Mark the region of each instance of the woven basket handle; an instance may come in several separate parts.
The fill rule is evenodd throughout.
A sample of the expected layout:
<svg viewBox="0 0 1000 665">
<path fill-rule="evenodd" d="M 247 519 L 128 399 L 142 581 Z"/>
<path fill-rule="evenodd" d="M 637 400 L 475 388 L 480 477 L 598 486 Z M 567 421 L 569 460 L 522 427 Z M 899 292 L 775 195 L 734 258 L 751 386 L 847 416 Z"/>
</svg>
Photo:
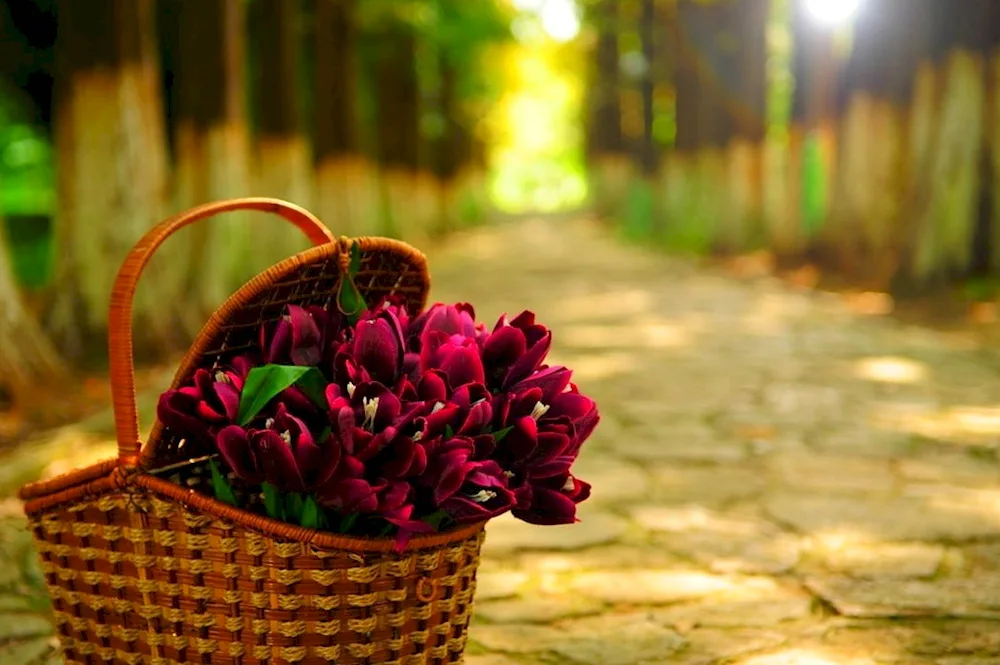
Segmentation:
<svg viewBox="0 0 1000 665">
<path fill-rule="evenodd" d="M 277 214 L 297 227 L 316 245 L 334 242 L 336 238 L 314 215 L 295 205 L 278 199 L 266 198 L 241 198 L 209 203 L 191 209 L 157 224 L 132 248 L 118 272 L 111 295 L 109 319 L 109 357 L 112 400 L 120 464 L 126 467 L 137 466 L 141 445 L 136 401 L 133 353 L 132 324 L 133 296 L 141 273 L 159 246 L 172 234 L 191 223 L 223 213 L 238 210 L 252 210 Z"/>
</svg>

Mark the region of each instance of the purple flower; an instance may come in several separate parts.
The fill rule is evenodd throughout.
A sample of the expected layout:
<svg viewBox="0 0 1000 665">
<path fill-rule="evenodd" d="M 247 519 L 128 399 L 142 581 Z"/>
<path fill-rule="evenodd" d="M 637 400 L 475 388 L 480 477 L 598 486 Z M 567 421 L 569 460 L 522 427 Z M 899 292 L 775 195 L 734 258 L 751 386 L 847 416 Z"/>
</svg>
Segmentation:
<svg viewBox="0 0 1000 665">
<path fill-rule="evenodd" d="M 476 443 L 468 437 L 456 437 L 431 446 L 427 469 L 421 481 L 431 491 L 433 504 L 449 513 L 457 521 L 464 522 L 493 517 L 509 510 L 514 502 L 514 498 L 507 486 L 503 470 L 496 462 L 489 460 L 476 460 Z"/>
<path fill-rule="evenodd" d="M 289 303 L 286 314 L 274 325 L 262 327 L 260 333 L 260 346 L 266 364 L 291 364 L 303 366 L 315 366 L 320 364 L 327 353 L 328 345 L 337 334 L 341 325 L 339 314 L 332 313 L 319 306 L 303 307 Z"/>
<path fill-rule="evenodd" d="M 482 361 L 486 369 L 488 387 L 492 390 L 506 390 L 529 376 L 541 366 L 551 346 L 551 334 L 546 327 L 536 323 L 534 313 L 526 310 L 510 321 L 505 315 L 500 318 L 493 330 L 482 342 Z"/>
<path fill-rule="evenodd" d="M 378 506 L 377 488 L 365 479 L 356 477 L 343 477 L 319 489 L 317 493 L 317 499 L 320 505 L 334 509 L 344 515 L 355 513 L 364 514 L 374 512 Z"/>
<path fill-rule="evenodd" d="M 436 303 L 413 320 L 409 327 L 408 336 L 408 345 L 411 351 L 419 353 L 424 343 L 424 335 L 437 332 L 443 333 L 447 336 L 457 335 L 465 338 L 474 339 L 484 333 L 484 328 L 476 324 L 474 308 L 469 303 L 459 303 L 452 305 Z"/>
<path fill-rule="evenodd" d="M 449 335 L 440 331 L 429 331 L 423 338 L 420 357 L 419 372 L 424 373 L 434 370 L 440 370 L 447 382 L 449 388 L 454 389 L 468 383 L 484 383 L 485 375 L 479 349 L 474 340 L 457 335 Z"/>
<path fill-rule="evenodd" d="M 163 393 L 158 401 L 157 416 L 164 425 L 180 434 L 194 437 L 210 443 L 220 428 L 235 421 L 238 416 L 241 390 L 252 365 L 247 357 L 240 356 L 231 360 L 229 365 L 214 370 L 200 369 L 196 370 L 189 385 Z"/>
<path fill-rule="evenodd" d="M 515 496 L 508 488 L 502 468 L 494 461 L 479 462 L 467 473 L 459 490 L 440 503 L 440 508 L 444 510 L 458 523 L 465 523 L 489 519 L 512 509 L 515 504 Z"/>
<path fill-rule="evenodd" d="M 353 340 L 344 344 L 338 354 L 348 354 L 357 365 L 367 371 L 372 380 L 387 385 L 394 385 L 401 373 L 403 365 L 404 348 L 403 333 L 400 322 L 393 310 L 390 308 L 381 310 L 376 316 L 361 319 L 355 326 Z"/>
<path fill-rule="evenodd" d="M 255 484 L 267 482 L 284 491 L 301 492 L 311 491 L 327 482 L 337 470 L 341 455 L 341 448 L 328 441 L 317 442 L 303 422 L 294 416 L 281 404 L 277 409 L 274 417 L 267 420 L 264 429 L 247 429 L 233 424 L 220 431 L 216 440 L 218 451 L 229 467 L 244 481 Z"/>
<path fill-rule="evenodd" d="M 567 473 L 562 475 L 524 485 L 516 493 L 518 500 L 517 506 L 512 511 L 513 515 L 525 522 L 541 525 L 551 525 L 570 524 L 578 521 L 576 514 L 578 504 L 590 497 L 591 486 Z"/>
</svg>

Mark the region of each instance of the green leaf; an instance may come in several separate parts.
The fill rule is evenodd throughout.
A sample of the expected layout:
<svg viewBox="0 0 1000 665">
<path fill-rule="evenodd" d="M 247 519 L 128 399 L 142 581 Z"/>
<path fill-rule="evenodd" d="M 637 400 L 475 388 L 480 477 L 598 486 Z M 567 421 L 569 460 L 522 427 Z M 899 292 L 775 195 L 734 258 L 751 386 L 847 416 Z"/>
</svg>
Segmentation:
<svg viewBox="0 0 1000 665">
<path fill-rule="evenodd" d="M 320 527 L 322 514 L 320 509 L 313 496 L 311 495 L 306 497 L 301 510 L 298 521 L 301 526 L 308 528 L 315 529 Z"/>
<path fill-rule="evenodd" d="M 343 517 L 340 522 L 338 529 L 339 533 L 348 533 L 358 519 L 359 515 L 358 513 L 352 513 Z"/>
<path fill-rule="evenodd" d="M 389 535 L 395 527 L 395 525 L 391 523 L 387 522 L 378 534 L 378 537 L 383 537 Z"/>
<path fill-rule="evenodd" d="M 265 482 L 262 486 L 264 495 L 265 507 L 267 515 L 273 519 L 284 520 L 283 507 L 279 490 L 274 486 Z"/>
<path fill-rule="evenodd" d="M 304 502 L 301 495 L 295 492 L 291 492 L 286 495 L 284 504 L 286 521 L 300 523 L 302 513 L 304 508 Z"/>
<path fill-rule="evenodd" d="M 289 387 L 295 384 L 310 372 L 320 373 L 318 369 L 314 367 L 269 364 L 251 369 L 247 376 L 241 396 L 238 415 L 239 424 L 245 426 L 275 397 Z"/>
<path fill-rule="evenodd" d="M 505 438 L 512 430 L 514 426 L 509 426 L 493 433 L 493 437 L 495 442 L 499 442 Z"/>
<path fill-rule="evenodd" d="M 352 277 L 356 276 L 360 269 L 361 261 L 360 245 L 356 242 L 352 244 L 350 252 L 350 259 L 348 273 Z"/>
<path fill-rule="evenodd" d="M 213 488 L 214 494 L 216 499 L 230 505 L 237 506 L 238 504 L 237 500 L 230 485 L 225 477 L 220 470 L 215 460 L 209 460 Z"/>
<path fill-rule="evenodd" d="M 330 426 L 326 426 L 321 432 L 319 436 L 316 440 L 317 444 L 320 445 L 324 444 L 329 438 L 331 436 L 332 430 Z"/>
<path fill-rule="evenodd" d="M 351 278 L 345 275 L 341 279 L 341 284 L 338 297 L 338 303 L 341 310 L 345 315 L 351 324 L 355 323 L 360 317 L 361 313 L 365 310 L 366 304 L 358 289 Z"/>
<path fill-rule="evenodd" d="M 422 518 L 422 520 L 432 526 L 436 531 L 440 531 L 442 525 L 449 516 L 447 512 L 443 510 L 439 510 Z"/>
<path fill-rule="evenodd" d="M 445 426 L 445 439 L 449 439 L 453 438 L 455 434 L 454 431 L 453 427 L 449 424 Z"/>
<path fill-rule="evenodd" d="M 326 378 L 318 368 L 314 367 L 310 367 L 295 383 L 306 395 L 313 403 L 323 409 L 327 409 L 326 394 L 326 389 L 329 384 Z"/>
</svg>

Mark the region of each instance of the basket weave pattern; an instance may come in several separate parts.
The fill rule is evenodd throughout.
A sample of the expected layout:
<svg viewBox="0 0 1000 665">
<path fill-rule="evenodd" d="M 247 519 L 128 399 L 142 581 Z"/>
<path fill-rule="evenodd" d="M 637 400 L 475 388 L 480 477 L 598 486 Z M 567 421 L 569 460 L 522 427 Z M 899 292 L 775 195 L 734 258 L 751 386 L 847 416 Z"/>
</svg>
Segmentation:
<svg viewBox="0 0 1000 665">
<path fill-rule="evenodd" d="M 250 209 L 276 213 L 303 230 L 316 246 L 268 269 L 247 283 L 212 315 L 180 365 L 172 387 L 184 382 L 199 368 L 214 368 L 255 344 L 261 324 L 278 319 L 287 303 L 335 308 L 352 246 L 359 246 L 361 263 L 353 282 L 368 303 L 389 295 L 400 297 L 413 314 L 425 305 L 429 281 L 424 256 L 404 243 L 380 238 L 337 239 L 312 215 L 293 205 L 271 199 L 240 199 L 201 206 L 155 226 L 131 251 L 114 285 L 109 327 L 112 393 L 119 458 L 23 487 L 20 493 L 41 559 L 67 664 L 93 665 L 441 665 L 462 661 L 484 531 L 481 523 L 452 531 L 414 537 L 405 553 L 395 553 L 392 539 L 362 538 L 320 532 L 280 522 L 227 504 L 156 475 L 158 470 L 213 452 L 155 424 L 146 443 L 139 440 L 132 359 L 131 304 L 136 282 L 157 247 L 173 232 L 195 221 L 229 210 Z"/>
<path fill-rule="evenodd" d="M 482 536 L 481 529 L 453 545 L 403 553 L 326 550 L 301 542 L 279 540 L 155 497 L 113 494 L 63 507 L 31 520 L 68 663 L 120 662 L 134 665 L 295 663 L 458 663 L 465 644 Z"/>
</svg>

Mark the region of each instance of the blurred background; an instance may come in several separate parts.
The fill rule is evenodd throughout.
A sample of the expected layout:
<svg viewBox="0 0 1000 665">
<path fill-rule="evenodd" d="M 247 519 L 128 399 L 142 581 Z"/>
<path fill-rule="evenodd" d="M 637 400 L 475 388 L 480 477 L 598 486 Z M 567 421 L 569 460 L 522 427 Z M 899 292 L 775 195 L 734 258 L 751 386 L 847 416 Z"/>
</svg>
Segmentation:
<svg viewBox="0 0 1000 665">
<path fill-rule="evenodd" d="M 576 525 L 539 529 L 502 516 L 489 525 L 467 664 L 633 665 L 662 661 L 690 665 L 996 665 L 1000 660 L 1000 322 L 1000 0 L 0 0 L 0 664 L 57 665 L 44 584 L 16 488 L 116 454 L 106 368 L 107 307 L 112 280 L 129 248 L 158 220 L 208 200 L 242 196 L 284 197 L 317 213 L 338 235 L 380 234 L 408 240 L 429 254 L 434 300 L 474 302 L 481 321 L 530 308 L 555 331 L 550 363 L 571 366 L 581 389 L 599 403 L 603 419 L 574 470 L 595 488 Z M 306 246 L 286 225 L 246 212 L 185 229 L 163 246 L 144 276 L 135 309 L 138 405 L 144 432 L 184 350 L 214 309 L 252 275 Z"/>
<path fill-rule="evenodd" d="M 944 292 L 946 305 L 990 320 L 1000 264 L 1000 103 L 1000 3 L 976 0 L 953 3 L 925 0 L 133 0 L 3 0 L 0 11 L 0 405 L 18 431 L 33 401 L 50 402 L 46 384 L 103 367 L 107 302 L 111 281 L 129 246 L 162 217 L 207 200 L 246 195 L 282 196 L 313 210 L 339 234 L 389 234 L 429 248 L 458 232 L 527 215 L 594 216 L 624 239 L 703 257 L 742 257 L 757 269 L 783 271 L 796 280 L 910 297 Z M 183 350 L 214 307 L 257 270 L 304 246 L 281 225 L 228 218 L 184 232 L 157 257 L 136 306 L 139 359 L 154 364 Z"/>
</svg>

